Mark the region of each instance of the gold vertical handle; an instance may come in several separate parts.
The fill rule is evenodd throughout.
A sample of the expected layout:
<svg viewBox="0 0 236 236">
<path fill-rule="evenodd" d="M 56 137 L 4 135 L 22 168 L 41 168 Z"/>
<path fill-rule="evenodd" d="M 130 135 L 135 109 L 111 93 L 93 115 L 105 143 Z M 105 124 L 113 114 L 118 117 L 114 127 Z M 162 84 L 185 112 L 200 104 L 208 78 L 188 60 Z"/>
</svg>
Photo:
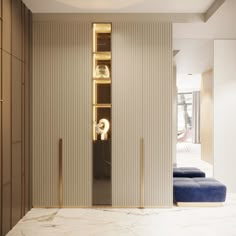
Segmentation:
<svg viewBox="0 0 236 236">
<path fill-rule="evenodd" d="M 144 140 L 142 137 L 140 140 L 140 208 L 144 208 Z"/>
<path fill-rule="evenodd" d="M 62 159 L 63 145 L 63 141 L 61 137 L 59 140 L 59 205 L 60 209 L 62 207 L 63 195 L 63 186 L 62 171 Z"/>
</svg>

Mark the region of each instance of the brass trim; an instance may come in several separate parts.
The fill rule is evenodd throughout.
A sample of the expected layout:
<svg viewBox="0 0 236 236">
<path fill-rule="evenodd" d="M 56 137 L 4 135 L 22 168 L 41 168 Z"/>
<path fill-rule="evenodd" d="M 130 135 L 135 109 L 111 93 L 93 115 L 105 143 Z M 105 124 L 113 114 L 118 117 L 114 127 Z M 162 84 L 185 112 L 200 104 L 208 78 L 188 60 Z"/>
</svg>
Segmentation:
<svg viewBox="0 0 236 236">
<path fill-rule="evenodd" d="M 140 140 L 140 208 L 143 209 L 144 207 L 144 140 L 142 137 Z"/>
<path fill-rule="evenodd" d="M 59 140 L 59 207 L 61 208 L 63 204 L 63 186 L 62 171 L 63 160 L 62 159 L 63 144 L 63 140 L 61 137 Z"/>
<path fill-rule="evenodd" d="M 93 104 L 94 107 L 99 108 L 110 108 L 113 106 L 110 104 Z"/>
<path fill-rule="evenodd" d="M 12 96 L 13 92 L 12 85 L 13 84 L 12 79 L 13 59 L 13 55 L 12 51 L 13 47 L 13 42 L 12 38 L 13 30 L 12 24 L 13 20 L 12 13 L 13 5 L 13 1 L 11 1 L 10 6 L 11 15 L 10 16 L 10 25 L 11 23 L 10 30 L 10 53 L 9 51 L 10 57 L 10 128 L 11 126 L 10 135 L 10 229 L 14 228 L 13 227 L 13 216 L 12 218 L 13 212 L 13 197 L 12 178 L 13 180 L 12 172 L 13 174 L 12 167 L 13 160 L 12 157 L 12 123 L 13 125 L 12 118 L 12 106 L 13 108 L 12 101 Z"/>
<path fill-rule="evenodd" d="M 111 76 L 108 78 L 98 78 L 94 77 L 92 78 L 95 82 L 97 84 L 111 84 Z"/>
<path fill-rule="evenodd" d="M 178 202 L 175 204 L 179 207 L 219 207 L 224 206 L 224 202 Z"/>
<path fill-rule="evenodd" d="M 90 206 L 34 206 L 31 208 L 40 209 L 45 208 L 45 209 L 49 208 L 50 209 L 65 208 L 82 209 L 95 209 L 100 208 L 117 209 L 115 208 L 124 209 L 144 209 L 139 207 L 141 206 L 125 206 L 113 205 L 115 206 L 107 205 L 92 205 Z M 153 206 L 145 206 L 145 208 L 160 209 L 168 209 L 173 208 L 173 205 L 167 206 L 163 206 L 155 205 Z"/>
<path fill-rule="evenodd" d="M 0 196 L 1 194 L 0 201 L 0 236 L 2 233 L 2 228 L 3 210 L 3 190 L 2 192 L 3 186 L 3 147 L 3 131 L 2 133 L 3 127 L 3 106 L 1 103 L 0 108 L 1 113 L 0 128 L 0 137 L 1 135 L 0 142 L 0 147 L 1 145 L 0 152 L 0 169 L 1 167 L 0 174 L 0 189 L 1 187 Z M 1 60 L 1 66 L 0 77 L 1 89 L 0 94 L 1 92 L 1 98 L 3 94 L 3 80 L 2 82 L 3 74 L 3 54 L 2 50 L 3 42 L 3 29 L 2 25 L 3 19 L 2 21 L 3 11 L 3 1 L 0 1 L 1 9 L 1 23 L 0 21 L 1 27 L 1 46 L 0 54 Z M 2 102 L 3 102 L 2 98 L 1 101 Z"/>
</svg>

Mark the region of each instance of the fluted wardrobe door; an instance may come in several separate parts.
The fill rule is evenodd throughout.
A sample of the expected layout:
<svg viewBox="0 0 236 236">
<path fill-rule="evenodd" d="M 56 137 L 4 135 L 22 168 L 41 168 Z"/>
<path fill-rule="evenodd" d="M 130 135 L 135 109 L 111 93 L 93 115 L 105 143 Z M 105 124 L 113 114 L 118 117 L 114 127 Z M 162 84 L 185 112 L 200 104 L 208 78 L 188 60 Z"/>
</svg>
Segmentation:
<svg viewBox="0 0 236 236">
<path fill-rule="evenodd" d="M 112 41 L 113 45 L 112 53 L 113 57 L 112 106 L 113 135 L 112 148 L 112 200 L 113 206 L 120 206 L 124 207 L 137 206 L 145 207 L 166 206 L 172 206 L 172 131 L 173 89 L 172 39 L 172 26 L 168 23 L 113 23 Z"/>
<path fill-rule="evenodd" d="M 140 149 L 142 133 L 142 32 L 142 27 L 140 24 L 120 23 L 113 23 L 112 28 L 112 66 L 113 70 L 112 85 L 112 162 L 112 206 L 135 207 L 140 206 Z"/>
<path fill-rule="evenodd" d="M 61 26 L 60 47 L 65 50 L 60 51 L 60 57 L 63 58 L 63 69 L 61 72 L 60 79 L 60 136 L 63 140 L 63 206 L 91 206 L 92 202 L 92 111 L 91 107 L 92 101 L 92 84 L 91 73 L 92 61 L 91 54 L 92 50 L 91 23 L 85 23 L 81 24 L 70 24 Z"/>
<path fill-rule="evenodd" d="M 144 150 L 144 206 L 148 207 L 151 206 L 173 206 L 173 195 L 172 191 L 173 187 L 172 180 L 172 150 L 173 134 L 172 130 L 173 120 L 173 87 L 174 79 L 173 81 L 172 44 L 172 24 L 168 23 L 151 23 L 144 26 L 143 33 L 143 116 L 143 128 Z"/>
<path fill-rule="evenodd" d="M 62 186 L 62 206 L 91 206 L 92 172 L 92 159 L 91 155 L 92 149 L 92 143 L 91 92 L 92 88 L 91 81 L 91 64 L 92 60 L 91 53 L 91 23 L 53 22 L 34 22 L 33 29 L 33 206 L 58 206 L 60 202 L 59 193 L 59 139 L 62 139 Z"/>
</svg>

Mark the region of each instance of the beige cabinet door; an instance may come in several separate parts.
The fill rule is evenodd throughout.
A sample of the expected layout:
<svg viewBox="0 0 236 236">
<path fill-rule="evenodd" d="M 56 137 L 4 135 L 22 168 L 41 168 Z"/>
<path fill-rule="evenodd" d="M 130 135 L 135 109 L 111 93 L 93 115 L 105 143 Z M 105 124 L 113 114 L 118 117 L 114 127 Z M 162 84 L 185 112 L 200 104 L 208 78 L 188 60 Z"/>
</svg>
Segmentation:
<svg viewBox="0 0 236 236">
<path fill-rule="evenodd" d="M 142 51 L 142 40 L 143 28 L 141 24 L 119 23 L 112 23 L 112 66 L 113 70 L 112 83 L 112 165 L 112 206 L 135 207 L 140 206 L 140 189 L 141 185 L 140 178 L 140 152 L 142 133 L 142 98 L 143 94 L 142 89 L 143 84 L 142 67 L 143 58 Z"/>
<path fill-rule="evenodd" d="M 144 26 L 143 31 L 143 114 L 143 128 L 144 150 L 144 206 L 173 206 L 172 193 L 173 186 L 172 181 L 172 158 L 173 126 L 173 91 L 173 81 L 172 44 L 172 25 L 168 23 L 151 23 Z"/>
<path fill-rule="evenodd" d="M 59 139 L 62 138 L 62 206 L 91 206 L 92 174 L 92 119 L 91 115 L 92 95 L 91 65 L 92 61 L 92 42 L 91 23 L 42 22 L 34 23 L 33 32 L 33 142 L 33 206 L 59 206 Z"/>
<path fill-rule="evenodd" d="M 112 34 L 113 71 L 112 92 L 112 119 L 113 123 L 112 146 L 112 200 L 113 206 L 121 206 L 125 207 L 136 206 L 142 206 L 146 207 L 157 206 L 172 206 L 172 138 L 173 82 L 172 45 L 172 28 L 171 24 L 154 23 L 113 23 Z"/>
</svg>

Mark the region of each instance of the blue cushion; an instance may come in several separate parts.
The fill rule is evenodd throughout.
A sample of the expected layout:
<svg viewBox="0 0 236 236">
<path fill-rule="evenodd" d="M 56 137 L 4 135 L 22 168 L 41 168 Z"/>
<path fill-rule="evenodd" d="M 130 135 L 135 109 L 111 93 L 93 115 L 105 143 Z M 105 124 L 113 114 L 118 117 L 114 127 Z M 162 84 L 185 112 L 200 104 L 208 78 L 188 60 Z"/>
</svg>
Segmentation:
<svg viewBox="0 0 236 236">
<path fill-rule="evenodd" d="M 173 182 L 174 186 L 174 201 L 177 202 L 224 202 L 226 197 L 226 186 L 221 183 L 218 181 L 212 178 L 174 178 Z"/>
<path fill-rule="evenodd" d="M 183 177 L 190 178 L 201 177 L 205 177 L 205 173 L 199 169 L 198 168 L 190 167 L 182 167 L 176 168 L 177 167 L 173 168 L 173 177 Z"/>
</svg>

